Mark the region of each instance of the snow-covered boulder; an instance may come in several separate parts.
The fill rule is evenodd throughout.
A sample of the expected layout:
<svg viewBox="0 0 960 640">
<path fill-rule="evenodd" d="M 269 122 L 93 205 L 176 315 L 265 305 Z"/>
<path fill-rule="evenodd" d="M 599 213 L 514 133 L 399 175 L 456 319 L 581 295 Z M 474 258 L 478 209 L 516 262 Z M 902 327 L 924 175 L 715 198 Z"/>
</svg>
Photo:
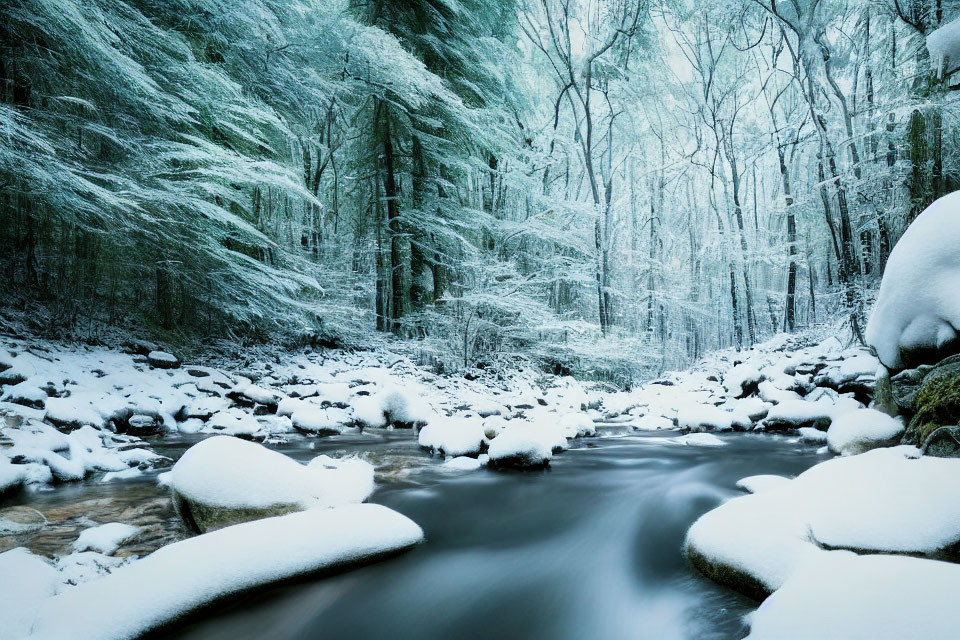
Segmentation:
<svg viewBox="0 0 960 640">
<path fill-rule="evenodd" d="M 29 637 L 37 613 L 44 601 L 55 594 L 60 584 L 60 576 L 54 567 L 22 546 L 0 553 L 0 594 L 0 635 L 6 638 L 17 639 Z M 65 632 L 64 638 L 73 637 L 73 633 Z"/>
<path fill-rule="evenodd" d="M 712 405 L 701 404 L 682 407 L 678 412 L 678 422 L 680 427 L 696 431 L 712 430 L 721 431 L 730 431 L 733 427 L 733 414 Z"/>
<path fill-rule="evenodd" d="M 489 466 L 493 468 L 510 468 L 529 469 L 542 468 L 548 466 L 553 454 L 553 446 L 549 439 L 544 436 L 539 429 L 529 426 L 516 425 L 497 435 L 490 444 L 488 452 L 489 458 Z"/>
<path fill-rule="evenodd" d="M 288 457 L 258 444 L 227 436 L 215 436 L 202 441 L 186 451 L 170 472 L 169 482 L 175 507 L 181 518 L 192 531 L 202 532 L 238 523 L 316 507 L 332 506 L 365 500 L 374 489 L 374 471 L 372 465 L 356 458 L 335 459 L 320 455 L 308 465 L 303 465 Z"/>
<path fill-rule="evenodd" d="M 161 351 L 152 351 L 146 355 L 149 364 L 154 367 L 160 369 L 174 369 L 180 367 L 181 362 L 177 357 L 169 353 Z"/>
<path fill-rule="evenodd" d="M 791 479 L 781 476 L 766 474 L 762 474 L 743 478 L 736 483 L 736 487 L 752 494 L 756 494 L 782 487 Z"/>
<path fill-rule="evenodd" d="M 594 421 L 586 414 L 582 412 L 572 412 L 559 416 L 557 421 L 563 434 L 567 438 L 573 438 L 596 435 L 596 427 Z"/>
<path fill-rule="evenodd" d="M 308 401 L 300 401 L 300 405 L 294 409 L 291 418 L 294 428 L 304 433 L 315 435 L 333 435 L 341 433 L 344 427 L 352 418 L 348 410 L 335 407 L 321 407 Z"/>
<path fill-rule="evenodd" d="M 827 432 L 827 444 L 831 452 L 844 455 L 855 455 L 875 448 L 889 446 L 898 443 L 905 428 L 901 420 L 874 409 L 857 409 L 842 413 L 835 417 Z"/>
<path fill-rule="evenodd" d="M 751 630 L 748 640 L 807 640 L 815 638 L 834 638 L 848 640 L 948 639 L 957 637 L 960 619 L 956 612 L 956 595 L 960 590 L 960 566 L 951 563 L 900 556 L 839 554 L 831 552 L 797 571 L 781 588 L 763 602 L 750 619 Z"/>
<path fill-rule="evenodd" d="M 631 426 L 635 429 L 641 431 L 650 431 L 674 429 L 675 425 L 671 419 L 656 413 L 646 413 L 632 421 Z"/>
<path fill-rule="evenodd" d="M 396 386 L 389 386 L 369 396 L 359 396 L 351 400 L 355 419 L 363 426 L 375 428 L 389 426 L 409 428 L 425 424 L 433 417 L 433 412 L 425 398 L 414 391 Z"/>
<path fill-rule="evenodd" d="M 888 259 L 875 306 L 870 316 L 865 335 L 867 342 L 875 348 L 880 361 L 890 370 L 900 370 L 923 362 L 931 363 L 960 350 L 956 327 L 960 327 L 960 296 L 955 295 L 960 286 L 960 192 L 954 192 L 934 202 L 915 219 L 897 243 Z"/>
<path fill-rule="evenodd" d="M 724 386 L 731 395 L 736 398 L 741 398 L 757 392 L 758 386 L 764 378 L 763 374 L 753 365 L 746 363 L 742 363 L 732 368 L 724 377 Z"/>
<path fill-rule="evenodd" d="M 419 445 L 432 451 L 441 453 L 446 457 L 475 456 L 480 453 L 485 440 L 485 432 L 484 425 L 479 419 L 458 417 L 437 419 L 421 429 L 418 438 Z"/>
<path fill-rule="evenodd" d="M 45 599 L 31 598 L 31 607 L 18 607 L 13 620 L 24 620 L 24 630 L 32 627 L 33 637 L 45 640 L 86 640 L 139 637 L 186 614 L 238 593 L 301 576 L 358 565 L 414 546 L 423 540 L 422 528 L 408 518 L 382 505 L 356 504 L 308 511 L 239 524 L 165 546 L 145 558 L 118 568 L 106 577 L 95 579 Z M 20 587 L 20 581 L 0 580 L 0 593 Z M 19 575 L 4 568 L 0 553 L 0 575 Z M 5 607 L 4 598 L 0 597 L 0 607 Z"/>
<path fill-rule="evenodd" d="M 686 551 L 693 564 L 707 576 L 760 600 L 782 586 L 797 570 L 825 554 L 844 553 L 827 549 L 937 555 L 953 550 L 960 541 L 960 460 L 921 456 L 913 446 L 876 449 L 856 456 L 834 458 L 809 469 L 794 479 L 755 494 L 732 499 L 699 518 L 687 533 Z"/>
<path fill-rule="evenodd" d="M 834 404 L 828 401 L 812 402 L 800 399 L 787 399 L 772 407 L 763 421 L 763 427 L 768 430 L 796 429 L 803 427 L 825 427 L 829 425 L 835 408 Z"/>
<path fill-rule="evenodd" d="M 73 548 L 75 552 L 94 551 L 107 555 L 111 555 L 124 543 L 138 535 L 142 531 L 140 527 L 118 522 L 113 522 L 85 529 L 73 544 Z"/>
</svg>

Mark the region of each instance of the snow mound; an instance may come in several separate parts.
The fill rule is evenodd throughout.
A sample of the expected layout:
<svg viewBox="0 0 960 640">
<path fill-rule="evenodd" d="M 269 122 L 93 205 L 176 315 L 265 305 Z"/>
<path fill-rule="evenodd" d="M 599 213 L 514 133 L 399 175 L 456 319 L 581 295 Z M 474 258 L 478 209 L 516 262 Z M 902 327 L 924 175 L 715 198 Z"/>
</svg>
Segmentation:
<svg viewBox="0 0 960 640">
<path fill-rule="evenodd" d="M 727 443 L 715 435 L 707 433 L 692 433 L 669 439 L 677 444 L 692 446 L 707 446 L 711 447 L 720 446 L 725 446 Z"/>
<path fill-rule="evenodd" d="M 478 419 L 464 418 L 446 418 L 435 420 L 421 429 L 418 438 L 420 446 L 434 451 L 443 453 L 445 457 L 455 457 L 479 454 L 485 438 L 485 432 L 483 424 Z"/>
<path fill-rule="evenodd" d="M 960 622 L 956 610 L 955 596 L 960 590 L 960 566 L 945 562 L 907 557 L 878 555 L 829 554 L 794 574 L 776 593 L 762 603 L 751 619 L 750 640 L 808 640 L 812 638 L 840 638 L 847 640 L 956 639 Z"/>
<path fill-rule="evenodd" d="M 596 427 L 593 420 L 587 415 L 581 412 L 574 412 L 561 415 L 558 419 L 558 423 L 563 434 L 567 438 L 572 438 L 588 436 L 592 436 L 596 434 Z"/>
<path fill-rule="evenodd" d="M 761 475 L 756 475 L 743 478 L 736 483 L 736 487 L 752 494 L 758 494 L 782 487 L 791 480 L 782 476 L 763 474 Z"/>
<path fill-rule="evenodd" d="M 357 458 L 336 459 L 320 456 L 308 465 L 303 465 L 282 454 L 255 443 L 228 436 L 214 436 L 198 443 L 186 451 L 170 472 L 169 485 L 175 492 L 192 501 L 220 508 L 266 508 L 278 505 L 289 505 L 304 509 L 319 506 L 331 506 L 365 500 L 374 489 L 373 466 Z"/>
<path fill-rule="evenodd" d="M 920 214 L 907 229 L 892 251 L 887 262 L 876 303 L 868 322 L 865 336 L 868 343 L 875 348 L 880 361 L 891 370 L 898 370 L 926 362 L 934 362 L 960 348 L 956 327 L 960 327 L 960 298 L 956 294 L 960 285 L 960 192 L 954 192 L 936 201 Z"/>
<path fill-rule="evenodd" d="M 539 429 L 529 426 L 516 425 L 497 435 L 490 444 L 488 451 L 490 466 L 499 467 L 534 468 L 548 465 L 553 455 L 553 444 Z"/>
<path fill-rule="evenodd" d="M 334 407 L 322 407 L 302 400 L 300 405 L 293 409 L 291 418 L 293 426 L 299 431 L 312 434 L 325 435 L 340 434 L 343 430 L 344 424 L 351 419 L 350 414 L 347 410 Z"/>
<path fill-rule="evenodd" d="M 138 561 L 117 569 L 111 575 L 85 583 L 43 602 L 33 629 L 33 638 L 55 640 L 84 640 L 137 637 L 194 610 L 237 593 L 298 576 L 369 561 L 383 555 L 408 548 L 422 541 L 423 533 L 419 526 L 404 516 L 380 504 L 344 505 L 333 509 L 317 509 L 236 525 L 169 545 Z"/>
<path fill-rule="evenodd" d="M 778 588 L 798 570 L 822 554 L 840 553 L 826 549 L 927 554 L 936 555 L 960 543 L 960 459 L 921 457 L 913 446 L 873 450 L 857 456 L 835 458 L 815 466 L 790 481 L 752 495 L 732 499 L 699 518 L 687 533 L 686 548 L 691 561 L 708 577 L 760 599 Z"/>
<path fill-rule="evenodd" d="M 84 530 L 73 544 L 74 552 L 93 551 L 108 555 L 112 554 L 118 549 L 120 545 L 134 537 L 142 530 L 138 527 L 124 523 L 112 522 Z"/>
<path fill-rule="evenodd" d="M 827 444 L 831 452 L 846 455 L 856 455 L 874 448 L 888 446 L 898 441 L 904 430 L 904 426 L 901 420 L 874 409 L 858 409 L 839 414 L 834 420 L 827 431 Z"/>
<path fill-rule="evenodd" d="M 724 385 L 728 392 L 735 397 L 739 398 L 749 394 L 755 392 L 758 385 L 764 378 L 763 374 L 754 366 L 748 363 L 744 363 L 734 366 L 724 377 Z"/>
<path fill-rule="evenodd" d="M 733 428 L 732 424 L 734 416 L 730 413 L 714 406 L 701 404 L 684 407 L 678 411 L 678 422 L 680 427 L 689 429 L 693 431 L 700 431 L 710 429 L 720 431 L 729 431 Z"/>
<path fill-rule="evenodd" d="M 647 413 L 634 420 L 631 424 L 634 429 L 642 431 L 650 431 L 674 429 L 675 425 L 671 419 L 654 413 Z"/>
<path fill-rule="evenodd" d="M 13 639 L 28 637 L 37 612 L 45 599 L 55 594 L 60 583 L 60 577 L 55 568 L 22 546 L 0 553 L 0 594 L 0 623 L 3 637 Z M 66 631 L 62 638 L 74 637 L 72 633 Z"/>
</svg>

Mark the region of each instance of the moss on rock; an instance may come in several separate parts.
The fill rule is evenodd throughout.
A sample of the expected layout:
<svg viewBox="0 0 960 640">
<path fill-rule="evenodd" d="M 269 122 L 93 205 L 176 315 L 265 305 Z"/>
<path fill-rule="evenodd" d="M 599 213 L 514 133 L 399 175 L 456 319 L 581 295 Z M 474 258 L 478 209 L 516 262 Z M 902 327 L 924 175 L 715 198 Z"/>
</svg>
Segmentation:
<svg viewBox="0 0 960 640">
<path fill-rule="evenodd" d="M 960 357 L 954 356 L 940 362 L 924 377 L 921 385 L 913 399 L 913 406 L 915 413 L 904 434 L 903 442 L 917 445 L 922 444 L 933 431 L 942 426 L 960 424 Z"/>
</svg>

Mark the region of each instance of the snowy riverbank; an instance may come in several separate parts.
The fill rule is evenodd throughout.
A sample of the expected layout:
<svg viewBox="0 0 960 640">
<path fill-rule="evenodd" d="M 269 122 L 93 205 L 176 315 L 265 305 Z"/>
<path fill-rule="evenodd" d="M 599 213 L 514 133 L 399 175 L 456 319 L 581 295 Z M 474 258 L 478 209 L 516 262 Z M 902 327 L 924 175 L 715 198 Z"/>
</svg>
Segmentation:
<svg viewBox="0 0 960 640">
<path fill-rule="evenodd" d="M 91 637 L 131 637 L 236 591 L 408 547 L 420 540 L 416 525 L 394 511 L 354 517 L 351 510 L 373 490 L 375 478 L 397 470 L 356 458 L 318 457 L 307 467 L 268 450 L 286 442 L 395 429 L 435 454 L 431 460 L 458 474 L 487 466 L 542 468 L 574 438 L 595 435 L 597 422 L 628 430 L 682 430 L 690 433 L 658 439 L 664 444 L 714 448 L 721 457 L 727 430 L 772 432 L 848 455 L 891 444 L 903 430 L 903 423 L 867 408 L 880 363 L 866 351 L 812 335 L 776 338 L 745 352 L 717 352 L 688 371 L 672 373 L 629 392 L 607 392 L 576 381 L 524 371 L 467 378 L 431 375 L 397 354 L 298 354 L 281 363 L 258 363 L 239 371 L 180 362 L 177 358 L 9 339 L 4 348 L 2 469 L 9 508 L 0 511 L 5 548 L 26 543 L 42 523 L 30 523 L 17 499 L 35 492 L 60 491 L 76 482 L 105 483 L 156 476 L 169 485 L 182 521 L 151 545 L 137 545 L 138 523 L 90 522 L 71 550 L 45 558 L 20 548 L 0 554 L 0 560 L 35 578 L 28 589 L 16 584 L 0 614 L 24 636 L 59 628 L 69 607 L 96 608 L 100 593 L 117 585 L 135 593 L 140 582 L 170 586 L 163 602 L 129 606 L 121 626 L 91 628 Z M 937 484 L 960 463 L 952 460 L 916 461 L 917 449 L 900 448 L 836 459 L 790 481 L 769 476 L 740 483 L 756 494 L 729 501 L 697 522 L 688 537 L 688 554 L 706 575 L 759 598 L 790 584 L 795 569 L 815 555 L 846 557 L 846 549 L 938 555 L 960 540 L 960 527 L 945 506 L 954 485 Z M 863 475 L 862 467 L 879 478 L 892 474 L 904 482 L 903 497 L 940 488 L 943 501 L 931 502 L 915 532 L 924 539 L 894 546 L 882 525 L 911 510 L 909 499 L 893 500 L 883 492 L 843 493 Z M 213 571 L 189 593 L 182 593 L 174 576 L 164 577 L 163 567 L 189 561 L 196 548 L 218 551 L 239 573 L 229 580 Z M 239 551 L 234 542 L 270 529 L 277 545 L 296 545 L 300 530 L 306 542 L 297 558 L 284 565 Z M 826 513 L 828 493 L 858 512 L 872 507 L 870 524 L 880 537 L 871 546 L 836 524 L 847 514 Z M 202 455 L 183 456 L 172 474 L 167 473 L 177 455 L 162 454 L 164 439 L 176 436 L 211 444 Z M 326 542 L 312 538 L 311 527 L 344 521 L 342 533 Z M 214 447 L 213 435 L 241 447 Z M 286 527 L 287 519 L 307 522 L 303 527 Z M 187 538 L 188 530 L 213 532 Z M 361 549 L 344 541 L 365 539 Z M 761 634 L 764 607 L 757 618 Z"/>
</svg>

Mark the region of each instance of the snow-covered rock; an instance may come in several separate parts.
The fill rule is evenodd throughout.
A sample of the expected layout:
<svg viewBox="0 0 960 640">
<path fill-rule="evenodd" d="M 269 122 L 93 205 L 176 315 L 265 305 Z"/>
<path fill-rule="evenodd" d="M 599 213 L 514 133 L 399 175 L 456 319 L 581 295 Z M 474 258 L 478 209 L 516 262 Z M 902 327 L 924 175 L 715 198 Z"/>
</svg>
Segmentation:
<svg viewBox="0 0 960 640">
<path fill-rule="evenodd" d="M 174 369 L 180 367 L 180 360 L 175 356 L 169 353 L 161 351 L 152 351 L 146 356 L 149 363 L 152 366 L 159 369 Z"/>
<path fill-rule="evenodd" d="M 710 433 L 690 433 L 674 438 L 669 439 L 677 444 L 692 446 L 706 446 L 710 447 L 723 446 L 727 444 L 724 440 Z"/>
<path fill-rule="evenodd" d="M 930 54 L 930 58 L 937 72 L 942 76 L 949 75 L 960 67 L 960 20 L 955 19 L 930 32 L 926 38 L 926 45 Z"/>
<path fill-rule="evenodd" d="M 483 424 L 479 419 L 458 417 L 436 419 L 421 429 L 418 438 L 420 446 L 433 451 L 442 453 L 446 457 L 455 457 L 479 454 L 485 440 L 485 432 Z"/>
<path fill-rule="evenodd" d="M 651 431 L 671 429 L 675 428 L 673 421 L 667 417 L 653 413 L 647 413 L 635 419 L 631 423 L 634 429 L 642 431 Z"/>
<path fill-rule="evenodd" d="M 796 571 L 832 549 L 938 555 L 960 543 L 960 460 L 924 457 L 912 446 L 873 450 L 857 456 L 835 458 L 815 466 L 791 480 L 757 494 L 734 498 L 699 518 L 687 533 L 686 549 L 692 563 L 707 576 L 760 599 L 782 586 Z"/>
<path fill-rule="evenodd" d="M 748 363 L 742 363 L 734 367 L 724 375 L 724 385 L 728 392 L 736 398 L 740 398 L 756 392 L 759 384 L 764 378 L 763 374 L 755 367 Z"/>
<path fill-rule="evenodd" d="M 93 551 L 107 555 L 111 555 L 123 544 L 140 533 L 142 528 L 123 523 L 113 522 L 85 529 L 73 544 L 74 552 Z"/>
<path fill-rule="evenodd" d="M 960 590 L 960 566 L 951 563 L 900 556 L 839 554 L 832 552 L 801 568 L 772 595 L 764 601 L 751 617 L 749 640 L 807 640 L 815 638 L 834 638 L 848 640 L 900 640 L 908 638 L 945 640 L 957 637 L 960 619 L 956 612 L 956 595 Z"/>
<path fill-rule="evenodd" d="M 19 547 L 0 554 L 0 634 L 4 637 L 13 640 L 28 637 L 37 613 L 44 600 L 55 594 L 60 583 L 60 576 L 54 567 L 25 548 Z M 65 632 L 64 638 L 73 637 L 73 633 Z"/>
<path fill-rule="evenodd" d="M 293 411 L 291 420 L 293 425 L 298 431 L 318 435 L 330 435 L 342 433 L 344 426 L 352 419 L 349 411 L 335 407 L 321 407 L 308 401 L 299 401 L 300 405 Z"/>
<path fill-rule="evenodd" d="M 903 421 L 873 409 L 857 409 L 839 414 L 834 419 L 827 432 L 827 443 L 831 452 L 846 455 L 855 455 L 879 447 L 889 446 L 897 443 L 904 430 Z"/>
<path fill-rule="evenodd" d="M 679 426 L 694 431 L 712 430 L 721 431 L 732 431 L 733 414 L 712 405 L 701 404 L 684 407 L 679 410 L 677 415 Z"/>
<path fill-rule="evenodd" d="M 386 507 L 369 503 L 317 509 L 240 524 L 168 545 L 142 559 L 115 570 L 108 576 L 90 581 L 43 600 L 31 597 L 31 607 L 21 607 L 16 618 L 26 622 L 21 628 L 31 629 L 36 640 L 85 640 L 138 637 L 189 612 L 239 592 L 304 575 L 366 562 L 413 546 L 423 540 L 423 532 L 413 521 Z M 2 580 L 0 586 L 15 581 Z M 0 575 L 10 575 L 1 569 Z"/>
<path fill-rule="evenodd" d="M 517 425 L 510 428 L 501 433 L 490 443 L 488 453 L 490 467 L 534 468 L 539 468 L 547 466 L 552 458 L 553 452 L 553 447 L 550 441 L 546 438 L 535 428 Z"/>
<path fill-rule="evenodd" d="M 812 444 L 827 444 L 827 432 L 813 427 L 802 427 L 798 429 L 801 440 L 804 442 Z"/>
<path fill-rule="evenodd" d="M 736 483 L 736 487 L 752 494 L 762 493 L 770 490 L 782 487 L 791 480 L 782 476 L 763 474 L 761 475 L 756 475 L 743 478 Z"/>
<path fill-rule="evenodd" d="M 960 288 L 960 198 L 960 192 L 954 192 L 935 201 L 914 220 L 897 243 L 888 259 L 875 306 L 870 316 L 865 335 L 867 342 L 875 348 L 880 361 L 890 370 L 898 370 L 925 362 L 934 362 L 960 349 L 956 327 L 960 327 L 960 298 L 955 294 Z"/>
<path fill-rule="evenodd" d="M 594 421 L 586 414 L 582 412 L 573 412 L 560 415 L 557 421 L 564 436 L 568 438 L 591 436 L 596 434 L 596 427 Z"/>
<path fill-rule="evenodd" d="M 235 523 L 316 507 L 331 506 L 364 501 L 374 490 L 374 471 L 371 464 L 356 458 L 335 459 L 320 455 L 308 465 L 303 465 L 288 457 L 258 444 L 227 436 L 216 436 L 204 440 L 187 450 L 172 469 L 169 484 L 178 513 L 191 529 L 201 532 Z"/>
<path fill-rule="evenodd" d="M 769 430 L 799 428 L 806 426 L 827 426 L 830 422 L 835 409 L 834 404 L 828 401 L 811 402 L 800 399 L 786 399 L 771 408 L 763 422 L 764 428 Z"/>
</svg>

